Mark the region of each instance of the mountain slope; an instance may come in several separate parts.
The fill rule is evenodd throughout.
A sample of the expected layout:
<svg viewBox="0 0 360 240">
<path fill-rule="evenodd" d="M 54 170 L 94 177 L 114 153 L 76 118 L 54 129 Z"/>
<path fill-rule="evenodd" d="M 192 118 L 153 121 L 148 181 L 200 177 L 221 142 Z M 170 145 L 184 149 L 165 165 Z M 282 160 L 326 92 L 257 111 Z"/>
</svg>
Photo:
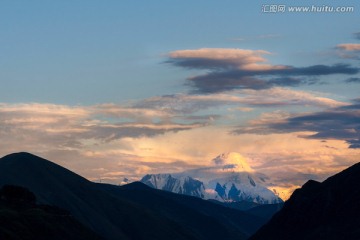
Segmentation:
<svg viewBox="0 0 360 240">
<path fill-rule="evenodd" d="M 238 210 L 232 209 L 195 197 L 176 194 L 169 192 L 153 189 L 139 182 L 136 182 L 120 187 L 112 185 L 108 185 L 108 191 L 116 196 L 125 197 L 133 202 L 157 212 L 166 212 L 169 218 L 176 222 L 186 222 L 188 228 L 197 235 L 203 235 L 205 239 L 237 239 L 246 238 L 256 231 L 259 227 L 265 223 L 264 219 L 252 215 Z"/>
<path fill-rule="evenodd" d="M 92 183 L 78 175 L 49 161 L 27 153 L 17 153 L 8 155 L 0 159 L 0 185 L 9 184 L 17 185 L 25 187 L 34 192 L 40 204 L 45 204 L 54 205 L 69 211 L 82 223 L 102 236 L 111 239 L 111 236 L 119 236 L 126 239 L 124 233 L 112 222 L 112 218 L 117 218 L 111 214 L 111 209 L 116 207 L 116 200 L 108 197 L 92 187 Z M 106 209 L 99 209 L 98 206 L 104 204 L 106 202 Z M 120 202 L 118 205 L 123 206 Z"/>
<path fill-rule="evenodd" d="M 67 210 L 84 225 L 96 232 L 101 236 L 107 239 L 166 239 L 170 236 L 175 236 L 175 239 L 181 239 L 187 233 L 184 229 L 174 224 L 166 218 L 125 200 L 111 196 L 102 190 L 100 186 L 85 179 L 68 170 L 49 161 L 27 153 L 19 153 L 17 154 L 12 154 L 0 159 L 0 185 L 7 184 L 12 184 L 26 187 L 35 193 L 40 203 L 44 203 L 57 206 Z M 152 223 L 151 227 L 148 223 Z"/>
<path fill-rule="evenodd" d="M 321 183 L 310 180 L 300 189 L 296 190 L 280 211 L 274 215 L 270 222 L 261 228 L 251 239 L 255 240 L 262 239 L 331 239 L 360 239 L 360 162 L 347 169 L 329 178 Z"/>
<path fill-rule="evenodd" d="M 122 188 L 111 185 L 93 183 L 70 171 L 49 161 L 27 153 L 18 153 L 6 156 L 0 159 L 0 186 L 7 184 L 17 185 L 26 187 L 36 195 L 39 203 L 53 205 L 67 210 L 84 225 L 106 239 L 217 239 L 213 236 L 222 236 L 222 239 L 245 239 L 254 232 L 265 222 L 261 219 L 238 211 L 225 208 L 198 198 L 178 195 L 163 191 L 154 190 L 142 184 L 134 188 L 130 186 Z M 237 219 L 232 222 L 226 219 Z M 216 215 L 212 212 L 216 209 Z"/>
<path fill-rule="evenodd" d="M 261 205 L 248 209 L 246 212 L 252 215 L 257 216 L 266 220 L 267 221 L 269 221 L 273 215 L 282 209 L 283 205 L 283 203 L 280 203 L 276 204 L 269 204 Z"/>
<path fill-rule="evenodd" d="M 35 204 L 35 195 L 22 187 L 7 185 L 0 189 L 0 239 L 13 240 L 21 239 L 24 240 L 38 239 L 39 240 L 44 239 L 60 240 L 64 239 L 71 240 L 100 240 L 101 238 L 74 219 L 67 211 L 48 205 L 39 205 Z"/>
</svg>

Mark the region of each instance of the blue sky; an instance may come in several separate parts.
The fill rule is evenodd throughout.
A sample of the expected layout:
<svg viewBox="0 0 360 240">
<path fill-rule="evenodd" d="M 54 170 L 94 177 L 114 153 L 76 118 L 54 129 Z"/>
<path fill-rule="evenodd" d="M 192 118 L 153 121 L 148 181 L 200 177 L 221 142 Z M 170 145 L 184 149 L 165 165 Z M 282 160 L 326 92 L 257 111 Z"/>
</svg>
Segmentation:
<svg viewBox="0 0 360 240">
<path fill-rule="evenodd" d="M 1 17 L 1 76 L 3 85 L 0 91 L 3 101 L 17 102 L 21 101 L 52 102 L 70 104 L 92 104 L 100 102 L 117 102 L 129 99 L 147 97 L 154 95 L 182 92 L 188 90 L 182 86 L 189 73 L 164 64 L 164 55 L 171 51 L 182 49 L 194 49 L 208 47 L 262 49 L 275 53 L 270 59 L 275 63 L 304 66 L 320 62 L 333 63 L 326 54 L 336 43 L 352 41 L 352 33 L 358 31 L 355 23 L 359 21 L 356 12 L 347 14 L 305 13 L 289 13 L 267 14 L 261 13 L 261 6 L 267 2 L 249 1 L 245 4 L 241 1 L 197 1 L 193 2 L 181 1 L 154 1 L 150 2 L 116 1 L 4 1 L 0 9 Z M 338 2 L 322 0 L 321 4 L 356 6 L 360 4 L 356 1 Z M 286 4 L 307 5 L 320 3 L 314 1 L 287 1 Z"/>
<path fill-rule="evenodd" d="M 208 165 L 211 159 L 222 152 L 235 151 L 243 155 L 255 169 L 273 176 L 280 190 L 290 190 L 306 181 L 309 175 L 319 180 L 357 161 L 359 150 L 358 100 L 360 87 L 359 82 L 360 36 L 359 19 L 360 3 L 356 1 L 233 1 L 130 1 L 100 0 L 66 1 L 1 1 L 0 6 L 0 124 L 1 153 L 5 155 L 11 151 L 30 151 L 52 159 L 92 179 L 103 178 L 116 183 L 124 177 L 135 179 L 147 172 L 176 171 Z M 288 6 L 354 6 L 353 13 L 262 13 L 262 6 L 280 4 Z M 201 139 L 211 139 L 211 143 L 205 142 Z"/>
</svg>

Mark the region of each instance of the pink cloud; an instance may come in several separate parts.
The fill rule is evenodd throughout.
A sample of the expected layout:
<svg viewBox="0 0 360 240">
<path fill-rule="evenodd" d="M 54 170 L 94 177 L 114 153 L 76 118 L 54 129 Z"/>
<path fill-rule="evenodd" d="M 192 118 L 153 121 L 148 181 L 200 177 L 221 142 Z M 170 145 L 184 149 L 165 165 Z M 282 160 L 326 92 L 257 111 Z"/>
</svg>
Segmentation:
<svg viewBox="0 0 360 240">
<path fill-rule="evenodd" d="M 337 48 L 348 51 L 360 51 L 360 44 L 352 43 L 344 43 L 346 44 L 341 44 L 337 45 Z"/>
<path fill-rule="evenodd" d="M 252 70 L 260 71 L 264 70 L 281 69 L 285 69 L 287 66 L 265 64 L 261 64 L 268 61 L 262 56 L 271 54 L 270 52 L 263 50 L 255 50 L 237 49 L 215 48 L 200 48 L 202 49 L 190 50 L 180 50 L 169 53 L 169 57 L 176 60 L 185 60 L 189 61 L 194 60 L 199 61 L 195 64 L 199 67 L 207 67 L 213 64 L 222 64 L 230 66 L 237 68 L 241 70 Z"/>
</svg>

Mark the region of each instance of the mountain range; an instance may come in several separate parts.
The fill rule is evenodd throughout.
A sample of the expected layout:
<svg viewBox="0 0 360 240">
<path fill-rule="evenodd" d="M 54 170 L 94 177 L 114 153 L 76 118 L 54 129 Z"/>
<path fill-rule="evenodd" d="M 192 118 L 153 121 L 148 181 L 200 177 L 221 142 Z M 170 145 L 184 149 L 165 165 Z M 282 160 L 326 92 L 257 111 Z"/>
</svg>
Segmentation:
<svg viewBox="0 0 360 240">
<path fill-rule="evenodd" d="M 123 186 L 118 186 L 91 182 L 80 176 L 58 165 L 47 160 L 28 153 L 14 153 L 0 159 L 0 187 L 6 185 L 15 185 L 27 188 L 34 193 L 37 199 L 37 204 L 44 204 L 60 208 L 65 210 L 91 232 L 94 232 L 103 239 L 246 239 L 254 233 L 268 220 L 258 215 L 225 207 L 199 198 L 153 189 L 140 182 L 136 182 Z"/>
<path fill-rule="evenodd" d="M 263 174 L 258 173 L 254 171 L 240 154 L 234 152 L 230 152 L 218 156 L 212 160 L 213 165 L 209 167 L 189 170 L 180 173 L 146 174 L 140 181 L 153 188 L 197 197 L 204 199 L 210 199 L 222 202 L 247 202 L 261 204 L 275 204 L 284 202 L 275 193 L 267 188 L 266 185 L 270 185 L 268 177 Z"/>
<path fill-rule="evenodd" d="M 0 159 L 0 239 L 110 239 L 132 239 L 136 240 L 149 239 L 200 239 L 243 239 L 260 240 L 277 239 L 281 240 L 290 239 L 298 240 L 307 239 L 311 240 L 320 239 L 360 239 L 360 163 L 353 166 L 329 178 L 322 183 L 310 180 L 292 194 L 284 204 L 253 204 L 249 210 L 243 211 L 228 207 L 222 202 L 212 199 L 206 200 L 198 196 L 191 196 L 194 192 L 179 194 L 152 188 L 140 182 L 135 182 L 122 186 L 90 182 L 84 178 L 52 162 L 28 153 L 14 153 Z M 193 186 L 201 185 L 198 180 L 191 180 L 184 178 L 184 182 Z"/>
</svg>

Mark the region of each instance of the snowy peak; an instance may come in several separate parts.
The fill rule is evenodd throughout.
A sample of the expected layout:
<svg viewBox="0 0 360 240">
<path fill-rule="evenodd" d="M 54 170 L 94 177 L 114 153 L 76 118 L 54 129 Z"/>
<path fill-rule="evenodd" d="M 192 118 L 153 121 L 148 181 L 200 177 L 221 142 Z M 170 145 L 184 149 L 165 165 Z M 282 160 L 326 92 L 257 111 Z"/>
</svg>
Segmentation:
<svg viewBox="0 0 360 240">
<path fill-rule="evenodd" d="M 205 188 L 202 182 L 192 178 L 193 177 L 185 176 L 176 178 L 169 174 L 148 174 L 141 179 L 141 182 L 153 188 L 172 192 L 191 196 L 195 196 L 201 198 L 205 198 Z"/>
<path fill-rule="evenodd" d="M 141 181 L 149 186 L 157 189 L 166 190 L 167 187 L 168 189 L 170 184 L 176 180 L 169 174 L 146 174 L 141 180 Z"/>
<path fill-rule="evenodd" d="M 162 190 L 170 191 L 176 193 L 199 197 L 205 199 L 214 199 L 223 202 L 232 202 L 243 201 L 252 202 L 260 204 L 270 204 L 281 203 L 282 201 L 277 195 L 266 187 L 264 178 L 262 177 L 251 168 L 243 156 L 238 153 L 230 152 L 218 156 L 211 160 L 213 165 L 209 167 L 194 169 L 179 173 L 169 174 L 157 174 L 147 175 L 143 177 L 142 182 L 151 187 Z"/>
<path fill-rule="evenodd" d="M 246 182 L 232 181 L 229 179 L 216 179 L 209 182 L 205 188 L 214 189 L 216 193 L 220 196 L 220 201 L 227 202 L 234 202 L 243 201 L 252 202 L 260 204 L 274 204 L 283 202 L 279 197 L 275 195 L 272 191 L 257 182 L 250 177 L 252 176 L 248 176 L 249 180 Z"/>
<path fill-rule="evenodd" d="M 249 165 L 246 160 L 241 154 L 234 152 L 230 152 L 228 153 L 224 153 L 218 156 L 212 160 L 213 162 L 216 166 L 222 166 L 222 170 L 224 171 L 235 172 L 254 172 L 254 171 Z"/>
</svg>

